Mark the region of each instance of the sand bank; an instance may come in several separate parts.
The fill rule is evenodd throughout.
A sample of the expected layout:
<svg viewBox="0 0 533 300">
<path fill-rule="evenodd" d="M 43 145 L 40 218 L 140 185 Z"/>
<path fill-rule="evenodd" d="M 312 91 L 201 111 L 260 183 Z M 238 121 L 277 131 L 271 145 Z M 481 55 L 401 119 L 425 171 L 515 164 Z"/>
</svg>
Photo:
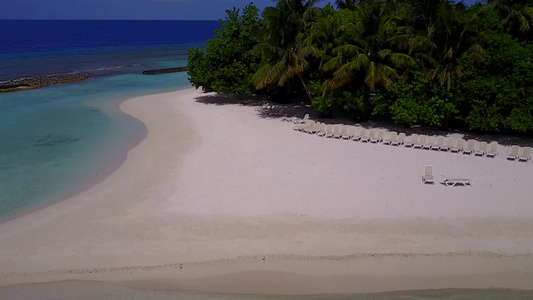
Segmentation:
<svg viewBox="0 0 533 300">
<path fill-rule="evenodd" d="M 367 292 L 440 288 L 532 288 L 533 249 L 532 184 L 533 164 L 506 161 L 503 154 L 494 159 L 321 138 L 293 131 L 291 125 L 278 119 L 263 118 L 250 106 L 209 104 L 212 96 L 189 90 L 141 97 L 125 101 L 120 109 L 144 122 L 148 130 L 147 138 L 129 152 L 125 163 L 103 182 L 72 198 L 36 212 L 0 225 L 0 285 L 67 280 L 99 280 L 141 287 L 189 289 L 220 292 L 290 294 Z M 421 184 L 424 164 L 433 164 L 438 180 L 441 175 L 472 178 L 473 188 Z M 509 149 L 499 149 L 505 155 Z"/>
</svg>

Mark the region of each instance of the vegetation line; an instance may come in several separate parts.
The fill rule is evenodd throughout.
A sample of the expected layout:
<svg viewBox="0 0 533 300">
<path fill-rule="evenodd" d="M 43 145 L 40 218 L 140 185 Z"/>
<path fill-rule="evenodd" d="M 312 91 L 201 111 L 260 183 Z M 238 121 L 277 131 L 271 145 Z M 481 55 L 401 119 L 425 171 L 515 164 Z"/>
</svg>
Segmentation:
<svg viewBox="0 0 533 300">
<path fill-rule="evenodd" d="M 215 38 L 206 42 L 206 49 L 189 49 L 188 74 L 193 85 L 206 91 L 228 94 L 266 94 L 276 101 L 286 101 L 290 99 L 307 99 L 317 111 L 328 117 L 341 110 L 350 113 L 354 120 L 366 120 L 370 118 L 386 118 L 403 125 L 423 124 L 431 126 L 466 128 L 486 132 L 505 131 L 532 135 L 533 128 L 533 0 L 489 0 L 470 6 L 445 0 L 339 0 L 322 8 L 316 7 L 318 0 L 277 0 L 275 6 L 266 8 L 260 16 L 257 8 L 251 4 L 242 9 L 227 10 L 227 18 L 223 20 Z"/>
</svg>

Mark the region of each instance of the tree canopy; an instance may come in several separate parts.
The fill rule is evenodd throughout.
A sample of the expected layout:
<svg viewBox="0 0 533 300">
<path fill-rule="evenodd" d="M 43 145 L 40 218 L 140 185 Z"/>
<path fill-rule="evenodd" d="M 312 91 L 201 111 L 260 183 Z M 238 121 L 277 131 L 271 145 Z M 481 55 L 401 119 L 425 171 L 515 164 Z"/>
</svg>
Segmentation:
<svg viewBox="0 0 533 300">
<path fill-rule="evenodd" d="M 220 93 L 264 93 L 278 98 L 308 100 L 317 111 L 329 116 L 338 111 L 350 112 L 357 119 L 386 118 L 407 126 L 415 124 L 460 126 L 479 131 L 505 131 L 533 134 L 533 0 L 490 0 L 470 6 L 446 0 L 371 0 L 337 1 L 322 8 L 316 8 L 317 0 L 277 0 L 274 6 L 266 8 L 260 17 L 257 9 L 250 3 L 241 13 L 238 9 L 229 10 L 214 39 L 207 42 L 205 49 L 190 49 L 189 54 L 189 74 L 191 83 L 196 87 Z"/>
</svg>

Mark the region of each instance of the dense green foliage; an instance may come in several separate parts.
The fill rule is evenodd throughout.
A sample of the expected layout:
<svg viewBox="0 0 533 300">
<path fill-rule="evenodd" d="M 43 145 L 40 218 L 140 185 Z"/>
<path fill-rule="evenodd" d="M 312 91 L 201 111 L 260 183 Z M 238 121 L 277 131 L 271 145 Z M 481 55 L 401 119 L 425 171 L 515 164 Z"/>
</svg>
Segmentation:
<svg viewBox="0 0 533 300">
<path fill-rule="evenodd" d="M 222 93 L 264 93 L 284 99 L 307 99 L 316 110 L 329 117 L 339 110 L 351 113 L 355 119 L 387 118 L 404 125 L 423 124 L 434 126 L 462 126 L 479 131 L 509 131 L 533 134 L 533 20 L 533 0 L 490 0 L 467 7 L 463 4 L 445 0 L 355 0 L 335 1 L 335 6 L 316 7 L 317 0 L 276 0 L 275 6 L 266 8 L 260 20 L 254 5 L 249 5 L 240 17 L 237 10 L 230 11 L 215 39 L 207 42 L 206 50 L 191 49 L 189 53 L 189 73 L 191 82 L 197 87 Z"/>
<path fill-rule="evenodd" d="M 236 9 L 226 11 L 228 16 L 225 21 L 221 22 L 221 28 L 215 31 L 216 38 L 207 41 L 205 51 L 201 49 L 190 49 L 188 55 L 188 72 L 191 82 L 197 88 L 201 86 L 204 92 L 231 93 L 241 94 L 244 93 L 252 93 L 255 89 L 250 79 L 259 67 L 260 57 L 252 51 L 254 46 L 258 43 L 258 39 L 261 23 L 259 19 L 258 9 L 254 5 L 249 5 L 244 9 L 242 14 Z"/>
</svg>

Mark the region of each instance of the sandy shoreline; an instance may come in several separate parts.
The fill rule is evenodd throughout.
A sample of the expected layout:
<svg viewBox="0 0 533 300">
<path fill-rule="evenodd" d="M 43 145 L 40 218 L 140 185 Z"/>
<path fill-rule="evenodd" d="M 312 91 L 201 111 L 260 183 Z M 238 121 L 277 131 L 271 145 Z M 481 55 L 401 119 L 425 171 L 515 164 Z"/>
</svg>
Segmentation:
<svg viewBox="0 0 533 300">
<path fill-rule="evenodd" d="M 145 123 L 148 136 L 129 152 L 123 165 L 102 182 L 72 198 L 0 225 L 0 285 L 68 280 L 97 280 L 148 288 L 172 288 L 218 292 L 282 294 L 354 293 L 437 288 L 494 288 L 533 289 L 533 237 L 532 164 L 505 161 L 508 148 L 501 148 L 499 157 L 493 159 L 320 138 L 293 131 L 289 123 L 259 117 L 251 106 L 205 104 L 201 99 L 212 97 L 188 88 L 181 91 L 129 99 L 122 103 L 120 109 Z M 469 177 L 475 180 L 474 188 L 450 188 L 440 185 L 422 185 L 420 179 L 425 164 L 434 164 L 436 176 Z"/>
</svg>

